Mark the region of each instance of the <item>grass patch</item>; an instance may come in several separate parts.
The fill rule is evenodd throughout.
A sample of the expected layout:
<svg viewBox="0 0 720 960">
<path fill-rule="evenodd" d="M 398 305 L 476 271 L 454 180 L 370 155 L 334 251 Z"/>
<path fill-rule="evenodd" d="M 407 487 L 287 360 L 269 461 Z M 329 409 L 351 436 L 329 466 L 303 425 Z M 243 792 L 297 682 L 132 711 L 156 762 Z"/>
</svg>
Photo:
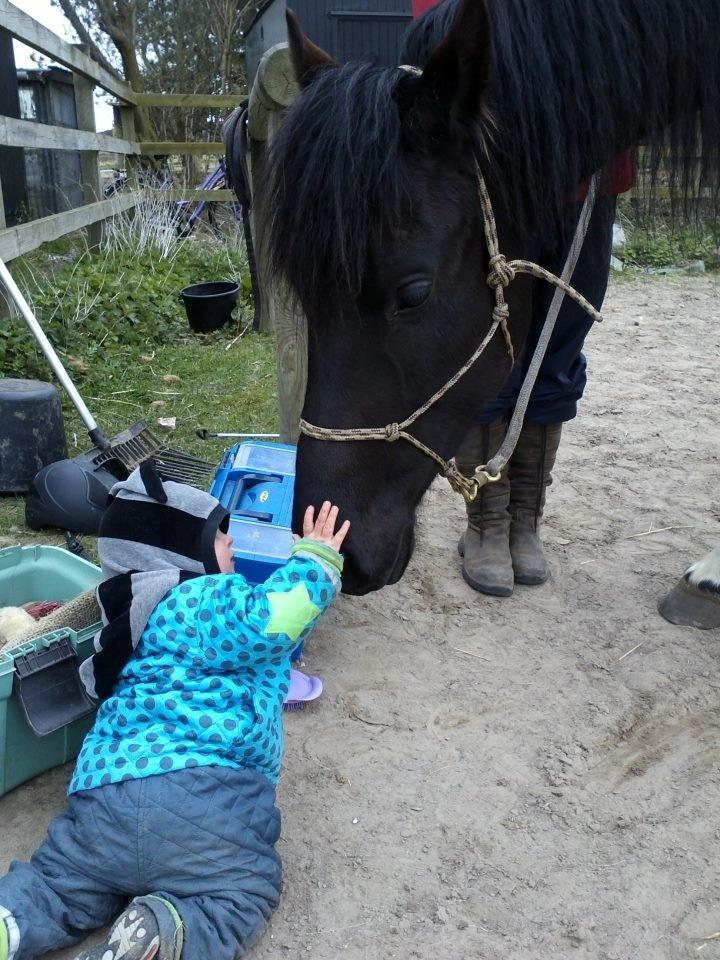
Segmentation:
<svg viewBox="0 0 720 960">
<path fill-rule="evenodd" d="M 141 418 L 159 435 L 158 418 L 176 417 L 176 429 L 166 437 L 173 447 L 217 462 L 229 441 L 200 441 L 195 432 L 199 426 L 215 432 L 273 432 L 277 423 L 274 337 L 252 333 L 249 281 L 243 249 L 234 236 L 223 239 L 201 233 L 196 237 L 167 244 L 164 256 L 151 242 L 140 251 L 129 235 L 120 243 L 116 238 L 97 254 L 65 247 L 49 256 L 36 253 L 13 264 L 14 274 L 98 423 L 108 438 Z M 217 279 L 237 279 L 242 289 L 234 321 L 216 333 L 195 336 L 189 329 L 179 290 L 188 284 Z M 16 318 L 0 327 L 0 368 L 5 376 L 52 380 L 49 367 L 21 318 Z M 0 547 L 10 542 L 63 543 L 62 538 L 49 531 L 36 535 L 24 528 L 24 500 L 20 497 L 0 497 Z M 70 457 L 91 447 L 83 423 L 63 394 L 62 401 Z"/>
<path fill-rule="evenodd" d="M 626 265 L 639 268 L 660 268 L 674 266 L 683 266 L 694 261 L 704 260 L 707 270 L 717 269 L 720 264 L 720 233 L 718 229 L 701 222 L 695 227 L 674 223 L 669 213 L 665 216 L 659 215 L 656 223 L 651 227 L 643 224 L 637 220 L 630 201 L 621 201 L 618 207 L 618 219 L 626 233 L 627 243 L 616 253 Z"/>
<path fill-rule="evenodd" d="M 623 259 L 630 265 L 660 268 L 675 265 L 679 266 L 701 260 L 705 262 L 707 270 L 716 267 L 715 260 L 717 256 L 718 239 L 710 233 L 699 234 L 686 230 L 677 232 L 636 230 L 629 237 L 628 242 L 622 250 Z"/>
<path fill-rule="evenodd" d="M 196 428 L 203 426 L 214 431 L 271 431 L 276 421 L 276 393 L 274 347 L 272 337 L 248 333 L 229 347 L 238 327 L 232 327 L 225 332 L 202 336 L 184 336 L 177 343 L 160 345 L 150 355 L 130 346 L 108 351 L 102 363 L 90 365 L 83 379 L 86 400 L 107 433 L 115 433 L 137 419 L 145 419 L 152 428 L 159 417 L 177 417 L 177 427 L 172 436 L 172 443 L 187 451 L 206 456 L 222 452 L 209 441 L 200 441 L 195 434 Z M 68 411 L 66 423 L 81 438 L 84 432 L 79 418 Z M 83 438 L 78 447 L 88 446 Z"/>
<path fill-rule="evenodd" d="M 43 329 L 63 358 L 80 358 L 91 364 L 116 349 L 129 346 L 148 351 L 154 346 L 174 342 L 187 333 L 188 327 L 179 292 L 185 286 L 209 279 L 237 279 L 242 287 L 237 315 L 242 319 L 250 315 L 250 286 L 243 257 L 215 239 L 190 238 L 173 243 L 169 256 L 158 256 L 151 248 L 140 251 L 123 247 L 107 249 L 96 255 L 85 252 L 69 261 L 63 256 L 58 264 L 46 257 L 44 271 L 38 270 L 37 258 L 12 265 L 15 279 L 30 303 Z M 0 326 L 0 367 L 6 376 L 44 378 L 47 365 L 22 319 L 17 316 Z"/>
</svg>

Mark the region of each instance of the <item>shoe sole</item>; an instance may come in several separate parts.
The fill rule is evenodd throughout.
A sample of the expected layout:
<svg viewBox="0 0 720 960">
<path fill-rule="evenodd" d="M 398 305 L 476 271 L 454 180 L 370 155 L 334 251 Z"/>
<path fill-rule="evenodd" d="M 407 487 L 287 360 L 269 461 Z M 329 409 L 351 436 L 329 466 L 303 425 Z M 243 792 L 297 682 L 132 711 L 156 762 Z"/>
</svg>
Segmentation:
<svg viewBox="0 0 720 960">
<path fill-rule="evenodd" d="M 474 590 L 485 595 L 501 598 L 507 598 L 513 595 L 513 588 L 494 587 L 479 583 L 468 576 L 463 567 L 462 574 L 463 578 L 468 585 Z"/>
<path fill-rule="evenodd" d="M 516 573 L 514 578 L 517 585 L 538 586 L 547 583 L 550 578 L 550 574 L 549 573 L 545 576 L 541 578 L 537 576 L 527 576 L 519 575 Z"/>
</svg>

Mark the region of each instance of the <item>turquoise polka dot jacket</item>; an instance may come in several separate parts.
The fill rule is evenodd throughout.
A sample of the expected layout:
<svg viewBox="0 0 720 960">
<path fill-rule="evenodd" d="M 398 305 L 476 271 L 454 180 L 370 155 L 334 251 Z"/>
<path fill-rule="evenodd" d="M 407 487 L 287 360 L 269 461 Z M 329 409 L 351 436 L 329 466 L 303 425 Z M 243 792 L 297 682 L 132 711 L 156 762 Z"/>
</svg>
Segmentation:
<svg viewBox="0 0 720 960">
<path fill-rule="evenodd" d="M 69 788 L 69 794 L 124 780 L 137 779 L 201 765 L 256 769 L 277 784 L 283 750 L 282 704 L 288 691 L 291 652 L 305 638 L 339 591 L 342 559 L 336 552 L 314 541 L 300 540 L 294 544 L 291 559 L 262 585 L 252 588 L 240 574 L 221 574 L 195 577 L 172 588 L 151 614 L 136 650 L 123 668 L 111 695 L 100 705 L 93 728 L 84 741 Z"/>
</svg>

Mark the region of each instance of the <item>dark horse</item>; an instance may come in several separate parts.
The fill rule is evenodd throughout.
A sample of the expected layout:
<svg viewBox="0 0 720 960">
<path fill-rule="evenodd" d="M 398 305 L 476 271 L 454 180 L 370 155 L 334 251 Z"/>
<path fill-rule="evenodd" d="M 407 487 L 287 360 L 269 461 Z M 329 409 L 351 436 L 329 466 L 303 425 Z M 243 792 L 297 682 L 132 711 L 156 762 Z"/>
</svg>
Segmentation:
<svg viewBox="0 0 720 960">
<path fill-rule="evenodd" d="M 445 0 L 413 26 L 405 55 L 423 68 L 422 74 L 361 64 L 338 66 L 305 36 L 289 14 L 290 49 L 303 92 L 289 111 L 273 147 L 270 247 L 275 267 L 283 272 L 308 317 L 309 377 L 303 416 L 312 423 L 336 428 L 381 426 L 404 418 L 422 404 L 469 357 L 489 329 L 494 296 L 486 282 L 488 263 L 474 165 L 478 159 L 494 203 L 502 251 L 510 260 L 538 250 L 538 237 L 557 238 L 566 199 L 584 181 L 625 149 L 644 143 L 656 171 L 661 163 L 681 199 L 703 183 L 717 198 L 720 134 L 720 0 Z M 406 442 L 321 442 L 304 436 L 298 445 L 297 509 L 327 497 L 339 504 L 354 525 L 347 545 L 345 591 L 362 594 L 400 578 L 412 553 L 415 510 L 437 471 L 434 462 Z M 496 396 L 510 369 L 503 338 L 498 334 L 469 375 L 414 425 L 414 435 L 446 458 L 452 457 L 483 401 Z M 512 338 L 518 350 L 526 339 L 535 281 L 520 277 L 508 288 Z"/>
</svg>

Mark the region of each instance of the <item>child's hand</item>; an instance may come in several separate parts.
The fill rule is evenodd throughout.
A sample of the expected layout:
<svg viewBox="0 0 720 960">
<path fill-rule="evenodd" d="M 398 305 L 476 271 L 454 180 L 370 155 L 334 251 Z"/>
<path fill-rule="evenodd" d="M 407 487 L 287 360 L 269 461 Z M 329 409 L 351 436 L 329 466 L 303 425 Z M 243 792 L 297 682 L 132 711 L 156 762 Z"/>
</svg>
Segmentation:
<svg viewBox="0 0 720 960">
<path fill-rule="evenodd" d="M 316 518 L 313 506 L 309 506 L 305 513 L 303 521 L 303 538 L 313 540 L 324 544 L 339 552 L 343 542 L 350 528 L 350 522 L 346 520 L 336 533 L 335 527 L 340 509 L 325 500 Z M 299 539 L 296 535 L 295 539 Z"/>
</svg>

